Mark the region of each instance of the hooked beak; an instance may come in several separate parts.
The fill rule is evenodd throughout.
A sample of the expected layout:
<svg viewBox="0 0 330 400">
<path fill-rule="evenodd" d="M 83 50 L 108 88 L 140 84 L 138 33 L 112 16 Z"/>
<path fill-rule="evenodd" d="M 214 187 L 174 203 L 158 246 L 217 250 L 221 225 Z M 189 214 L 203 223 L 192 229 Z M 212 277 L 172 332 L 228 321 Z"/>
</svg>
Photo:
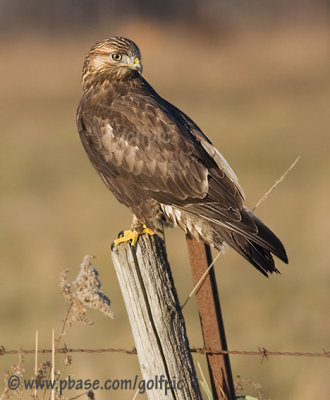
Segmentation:
<svg viewBox="0 0 330 400">
<path fill-rule="evenodd" d="M 136 56 L 133 62 L 130 66 L 130 68 L 131 68 L 138 71 L 140 73 L 142 73 L 142 65 L 139 58 L 137 57 Z"/>
</svg>

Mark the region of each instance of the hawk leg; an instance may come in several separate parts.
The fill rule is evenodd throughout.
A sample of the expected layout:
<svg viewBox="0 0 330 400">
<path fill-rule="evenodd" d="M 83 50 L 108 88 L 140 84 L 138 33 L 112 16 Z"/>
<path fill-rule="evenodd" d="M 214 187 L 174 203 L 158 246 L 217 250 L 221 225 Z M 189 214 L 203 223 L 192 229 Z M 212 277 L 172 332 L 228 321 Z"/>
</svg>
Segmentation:
<svg viewBox="0 0 330 400">
<path fill-rule="evenodd" d="M 138 220 L 136 216 L 134 214 L 133 219 L 133 221 L 130 230 L 125 230 L 121 236 L 117 239 L 114 241 L 114 245 L 117 246 L 121 243 L 127 242 L 131 241 L 131 245 L 134 247 L 137 242 L 139 236 L 145 234 L 154 235 L 154 234 L 153 230 L 152 230 Z"/>
</svg>

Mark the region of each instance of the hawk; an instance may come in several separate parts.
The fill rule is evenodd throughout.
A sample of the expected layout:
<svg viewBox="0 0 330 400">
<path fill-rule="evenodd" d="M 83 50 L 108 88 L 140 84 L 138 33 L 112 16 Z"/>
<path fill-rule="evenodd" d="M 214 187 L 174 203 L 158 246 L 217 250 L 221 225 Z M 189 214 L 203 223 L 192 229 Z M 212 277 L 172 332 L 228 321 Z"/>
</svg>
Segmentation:
<svg viewBox="0 0 330 400">
<path fill-rule="evenodd" d="M 117 240 L 115 244 L 128 240 L 135 244 L 139 234 L 152 233 L 159 221 L 181 227 L 187 235 L 220 249 L 225 245 L 232 247 L 265 275 L 278 271 L 273 260 L 272 253 L 287 264 L 288 260 L 283 244 L 275 235 L 244 203 L 244 193 L 234 172 L 224 158 L 189 116 L 161 97 L 142 76 L 141 58 L 139 49 L 133 41 L 122 37 L 112 37 L 95 44 L 85 58 L 82 75 L 83 94 L 77 112 L 77 124 L 82 143 L 92 164 L 106 185 L 120 202 L 129 207 L 133 214 L 133 222 L 130 231 L 125 231 L 124 237 Z"/>
</svg>

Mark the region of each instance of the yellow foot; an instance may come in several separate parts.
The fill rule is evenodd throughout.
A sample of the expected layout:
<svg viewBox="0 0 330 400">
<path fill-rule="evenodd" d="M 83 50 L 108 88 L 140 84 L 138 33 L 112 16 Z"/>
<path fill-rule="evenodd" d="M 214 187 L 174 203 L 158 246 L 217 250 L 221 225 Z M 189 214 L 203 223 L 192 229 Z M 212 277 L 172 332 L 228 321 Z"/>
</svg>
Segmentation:
<svg viewBox="0 0 330 400">
<path fill-rule="evenodd" d="M 127 230 L 123 232 L 123 235 L 114 241 L 114 245 L 117 246 L 121 243 L 131 241 L 131 245 L 134 246 L 137 242 L 139 236 L 145 234 L 154 235 L 154 232 L 149 228 L 148 228 L 144 225 L 143 224 L 143 228 L 140 232 L 133 230 Z"/>
</svg>

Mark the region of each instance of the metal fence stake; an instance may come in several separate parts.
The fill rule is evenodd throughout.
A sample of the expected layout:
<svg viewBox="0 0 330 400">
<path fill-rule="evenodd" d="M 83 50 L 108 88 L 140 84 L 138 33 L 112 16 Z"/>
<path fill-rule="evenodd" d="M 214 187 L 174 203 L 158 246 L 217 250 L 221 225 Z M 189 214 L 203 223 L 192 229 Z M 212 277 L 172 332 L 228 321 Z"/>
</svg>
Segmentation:
<svg viewBox="0 0 330 400">
<path fill-rule="evenodd" d="M 197 304 L 199 312 L 204 343 L 205 350 L 213 349 L 228 350 L 227 345 L 219 298 L 214 269 L 212 268 L 196 295 Z M 228 354 L 206 354 L 213 395 L 215 400 L 223 400 L 225 395 L 225 400 L 235 400 L 235 392 L 229 358 Z M 194 284 L 196 285 L 209 266 L 212 262 L 212 257 L 210 247 L 202 242 L 198 242 L 188 237 L 187 238 L 187 243 Z"/>
</svg>

